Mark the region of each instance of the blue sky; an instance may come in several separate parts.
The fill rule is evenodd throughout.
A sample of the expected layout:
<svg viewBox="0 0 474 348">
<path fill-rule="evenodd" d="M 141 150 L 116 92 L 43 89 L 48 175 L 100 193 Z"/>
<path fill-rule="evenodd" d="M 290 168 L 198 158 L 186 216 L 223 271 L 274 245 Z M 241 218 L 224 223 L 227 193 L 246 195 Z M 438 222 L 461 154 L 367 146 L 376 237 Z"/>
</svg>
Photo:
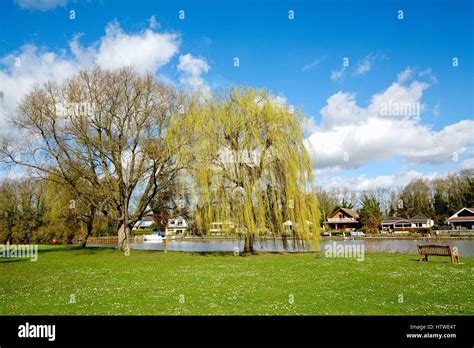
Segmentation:
<svg viewBox="0 0 474 348">
<path fill-rule="evenodd" d="M 146 30 L 162 34 L 176 34 L 173 47 L 167 56 L 156 56 L 156 63 L 149 68 L 160 78 L 183 88 L 204 88 L 215 90 L 233 84 L 267 88 L 284 102 L 301 108 L 311 121 L 305 131 L 313 151 L 317 180 L 325 187 L 351 186 L 363 189 L 374 184 L 389 187 L 400 185 L 415 177 L 434 177 L 450 171 L 473 167 L 474 116 L 473 51 L 473 1 L 244 1 L 130 1 L 6 0 L 0 6 L 0 56 L 2 60 L 0 67 L 0 90 L 4 90 L 6 105 L 10 87 L 17 93 L 33 80 L 40 82 L 48 76 L 57 79 L 93 62 L 107 64 L 105 49 L 123 38 L 143 37 L 143 44 L 151 44 L 149 53 L 160 49 L 161 41 L 144 34 Z M 422 104 L 420 118 L 396 117 L 381 119 L 373 113 L 387 100 Z M 33 66 L 48 53 L 56 54 L 50 65 L 65 66 L 59 70 L 39 74 L 35 70 L 50 69 L 44 64 L 33 70 Z M 86 59 L 79 59 L 68 46 L 77 34 L 82 34 L 77 40 Z M 23 57 L 32 70 L 15 71 L 11 65 L 15 57 Z M 120 33 L 107 39 L 105 28 L 112 23 Z M 342 69 L 343 57 L 349 58 L 349 66 Z M 453 68 L 452 57 L 458 57 L 459 65 Z M 234 67 L 234 57 L 239 57 L 240 67 Z M 179 18 L 179 10 L 185 10 L 185 20 Z M 372 139 L 371 134 L 383 134 L 380 139 Z M 70 10 L 74 10 L 76 19 L 69 19 Z M 321 149 L 321 138 L 330 150 Z M 36 48 L 34 52 L 25 50 L 25 45 Z M 290 9 L 294 11 L 294 19 L 288 19 Z M 382 95 L 379 101 L 372 100 L 375 94 Z M 398 18 L 398 10 L 403 10 L 403 19 Z M 149 25 L 152 15 L 157 25 Z M 326 115 L 320 110 L 327 107 Z"/>
</svg>

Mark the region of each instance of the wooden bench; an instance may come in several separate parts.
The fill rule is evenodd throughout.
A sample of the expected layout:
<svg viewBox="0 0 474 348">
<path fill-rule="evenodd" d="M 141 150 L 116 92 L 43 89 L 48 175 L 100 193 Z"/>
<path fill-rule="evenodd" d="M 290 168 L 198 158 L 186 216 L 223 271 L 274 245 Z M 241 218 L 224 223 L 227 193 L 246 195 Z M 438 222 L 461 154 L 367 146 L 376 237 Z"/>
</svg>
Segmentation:
<svg viewBox="0 0 474 348">
<path fill-rule="evenodd" d="M 417 247 L 420 259 L 420 261 L 428 261 L 428 255 L 439 256 L 449 256 L 451 260 L 451 263 L 456 264 L 460 264 L 458 249 L 456 248 L 451 248 L 451 246 L 439 245 L 434 245 L 418 244 Z"/>
</svg>

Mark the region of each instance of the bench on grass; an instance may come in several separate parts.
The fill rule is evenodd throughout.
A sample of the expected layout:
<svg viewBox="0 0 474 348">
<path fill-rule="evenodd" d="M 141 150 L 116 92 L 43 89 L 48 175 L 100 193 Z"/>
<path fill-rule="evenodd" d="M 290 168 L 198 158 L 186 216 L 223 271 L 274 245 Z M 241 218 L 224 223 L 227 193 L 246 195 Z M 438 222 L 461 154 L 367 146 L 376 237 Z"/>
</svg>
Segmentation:
<svg viewBox="0 0 474 348">
<path fill-rule="evenodd" d="M 432 245 L 418 244 L 417 247 L 420 259 L 420 261 L 428 261 L 428 255 L 439 256 L 449 256 L 451 260 L 451 263 L 456 264 L 460 264 L 458 250 L 456 247 L 451 249 L 451 246 L 439 245 Z"/>
</svg>

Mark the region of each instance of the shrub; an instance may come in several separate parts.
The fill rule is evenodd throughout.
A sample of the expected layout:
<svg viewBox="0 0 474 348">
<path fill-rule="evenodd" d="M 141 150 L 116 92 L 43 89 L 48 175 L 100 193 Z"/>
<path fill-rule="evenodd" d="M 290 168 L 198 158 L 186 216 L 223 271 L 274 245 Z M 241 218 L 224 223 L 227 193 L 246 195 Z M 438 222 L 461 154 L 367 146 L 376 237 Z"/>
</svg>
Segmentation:
<svg viewBox="0 0 474 348">
<path fill-rule="evenodd" d="M 95 237 L 108 236 L 115 236 L 117 233 L 117 231 L 115 227 L 111 226 L 101 226 L 97 228 L 90 234 Z"/>
<path fill-rule="evenodd" d="M 132 235 L 136 236 L 143 235 L 153 234 L 157 229 L 148 228 L 146 229 L 140 229 L 132 230 Z"/>
</svg>

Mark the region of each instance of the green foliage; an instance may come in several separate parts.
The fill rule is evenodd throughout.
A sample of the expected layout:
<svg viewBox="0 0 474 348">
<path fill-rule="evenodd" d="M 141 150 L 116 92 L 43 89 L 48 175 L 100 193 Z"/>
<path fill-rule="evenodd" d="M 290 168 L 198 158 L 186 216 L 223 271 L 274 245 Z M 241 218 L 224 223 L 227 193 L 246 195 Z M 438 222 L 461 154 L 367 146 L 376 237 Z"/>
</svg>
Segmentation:
<svg viewBox="0 0 474 348">
<path fill-rule="evenodd" d="M 0 211 L 0 244 L 5 242 L 16 243 L 49 243 L 54 238 L 60 243 L 71 243 L 80 225 L 69 208 L 69 201 L 71 197 L 65 187 L 46 180 L 28 178 L 24 180 L 12 181 L 5 181 L 0 186 Z"/>
<path fill-rule="evenodd" d="M 286 106 L 276 103 L 266 91 L 247 88 L 232 88 L 228 95 L 223 94 L 207 100 L 197 100 L 191 101 L 183 129 L 191 129 L 195 139 L 191 148 L 185 149 L 184 155 L 192 156 L 193 160 L 188 173 L 192 179 L 191 187 L 197 201 L 196 222 L 199 230 L 210 231 L 213 222 L 221 222 L 230 226 L 228 233 L 239 233 L 245 240 L 245 251 L 253 251 L 253 240 L 262 237 L 262 233 L 273 236 L 283 236 L 283 242 L 286 247 L 285 221 L 291 220 L 293 224 L 292 237 L 299 242 L 312 240 L 318 246 L 320 214 L 312 186 L 312 164 L 304 144 L 298 114 L 291 113 Z"/>
<path fill-rule="evenodd" d="M 354 207 L 353 203 L 349 201 L 344 198 L 343 198 L 340 204 L 336 204 L 333 209 L 332 212 L 332 213 L 341 208 L 353 209 Z"/>
<path fill-rule="evenodd" d="M 19 208 L 17 204 L 18 200 L 17 193 L 15 190 L 15 183 L 8 181 L 1 183 L 0 190 L 0 243 L 4 243 L 11 240 L 13 232 L 15 226 L 17 221 L 18 211 Z"/>
<path fill-rule="evenodd" d="M 352 203 L 347 201 L 343 198 L 341 205 L 338 207 L 343 208 L 353 209 L 354 207 Z"/>
<path fill-rule="evenodd" d="M 155 223 L 154 223 L 150 225 L 147 229 L 151 231 L 155 231 L 159 229 L 159 226 Z"/>
<path fill-rule="evenodd" d="M 75 197 L 67 185 L 61 185 L 55 182 L 45 180 L 43 183 L 43 188 L 42 193 L 44 197 L 45 210 L 44 221 L 44 227 L 41 228 L 34 240 L 38 243 L 50 242 L 53 238 L 62 243 L 70 244 L 79 232 L 81 228 L 77 213 L 80 208 L 79 203 L 75 203 L 75 209 L 70 209 L 70 203 Z"/>
<path fill-rule="evenodd" d="M 447 202 L 443 196 L 441 192 L 436 192 L 434 195 L 434 206 L 435 220 L 435 224 L 439 225 L 444 224 L 447 217 L 449 217 L 449 206 Z"/>
<path fill-rule="evenodd" d="M 394 206 L 392 213 L 402 217 L 412 217 L 418 215 L 434 218 L 435 224 L 440 225 L 444 224 L 447 218 L 455 213 L 464 207 L 470 207 L 473 205 L 474 179 L 474 170 L 470 169 L 466 169 L 456 173 L 452 173 L 442 178 L 438 178 L 432 181 L 417 179 L 414 180 L 404 187 L 398 198 L 402 202 L 402 207 Z"/>
<path fill-rule="evenodd" d="M 29 243 L 36 231 L 45 224 L 46 208 L 42 191 L 42 183 L 38 180 L 25 180 L 11 181 L 2 182 L 0 189 L 0 243 L 8 242 L 13 243 Z"/>
<path fill-rule="evenodd" d="M 104 225 L 99 225 L 95 227 L 92 233 L 92 236 L 96 237 L 107 236 L 114 236 L 117 234 L 117 230 L 116 226 Z"/>
<path fill-rule="evenodd" d="M 429 217 L 433 217 L 434 213 L 430 203 L 430 190 L 429 183 L 422 179 L 415 179 L 406 186 L 401 193 L 400 198 L 403 202 L 403 206 L 399 210 L 401 216 L 408 217 L 412 217 L 418 215 Z"/>
<path fill-rule="evenodd" d="M 142 229 L 138 229 L 132 230 L 132 235 L 136 236 L 145 235 L 153 234 L 157 229 L 156 228 L 148 227 L 150 228 Z"/>
<path fill-rule="evenodd" d="M 326 191 L 321 188 L 318 188 L 315 194 L 321 214 L 320 222 L 321 224 L 328 219 L 329 215 L 333 212 L 338 205 L 338 200 L 336 195 Z"/>
<path fill-rule="evenodd" d="M 378 229 L 381 224 L 382 216 L 380 205 L 375 196 L 366 194 L 362 197 L 361 202 L 362 208 L 358 210 L 360 221 L 365 231 L 369 233 L 377 233 Z"/>
</svg>

